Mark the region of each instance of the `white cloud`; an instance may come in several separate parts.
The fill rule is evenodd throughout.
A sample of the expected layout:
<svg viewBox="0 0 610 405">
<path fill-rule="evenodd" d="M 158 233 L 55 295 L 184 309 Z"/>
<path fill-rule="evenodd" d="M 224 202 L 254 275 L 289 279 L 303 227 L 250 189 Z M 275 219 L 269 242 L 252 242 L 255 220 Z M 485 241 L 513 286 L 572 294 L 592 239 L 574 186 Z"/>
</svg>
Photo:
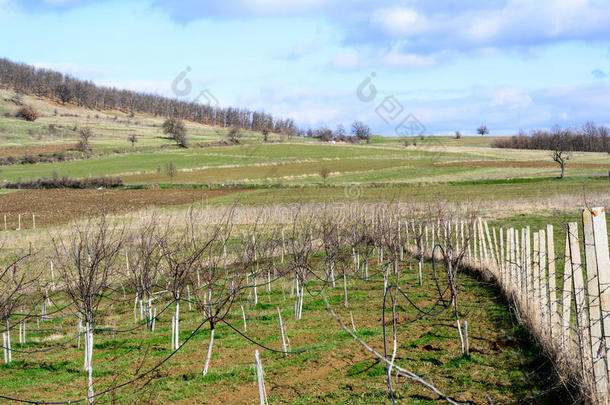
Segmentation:
<svg viewBox="0 0 610 405">
<path fill-rule="evenodd" d="M 494 92 L 491 96 L 490 104 L 495 107 L 500 107 L 509 109 L 513 110 L 518 109 L 524 109 L 528 107 L 532 104 L 532 98 L 526 91 L 518 89 L 510 88 L 506 88 Z"/>
<path fill-rule="evenodd" d="M 335 56 L 332 62 L 332 65 L 337 68 L 348 69 L 356 68 L 361 66 L 362 62 L 359 57 L 358 53 L 353 51 L 343 52 Z"/>
<path fill-rule="evenodd" d="M 242 7 L 250 11 L 250 12 L 265 15 L 276 15 L 295 14 L 321 8 L 324 4 L 324 0 L 293 0 L 289 1 L 281 0 L 242 0 L 239 2 Z"/>
<path fill-rule="evenodd" d="M 427 55 L 421 55 L 413 53 L 405 53 L 401 51 L 402 47 L 400 43 L 394 46 L 386 53 L 381 57 L 381 61 L 384 65 L 394 67 L 417 67 L 417 68 L 434 66 L 437 62 L 435 56 Z"/>
<path fill-rule="evenodd" d="M 610 41 L 610 3 L 606 0 L 496 0 L 483 2 L 476 0 L 449 1 L 411 0 L 407 2 L 396 0 L 379 0 L 372 2 L 365 0 L 239 0 L 232 1 L 202 0 L 147 0 L 156 7 L 163 10 L 176 20 L 186 22 L 199 19 L 264 18 L 302 17 L 325 21 L 336 26 L 340 34 L 347 43 L 354 45 L 371 45 L 391 47 L 394 41 L 406 41 L 409 46 L 408 53 L 429 54 L 450 50 L 473 50 L 484 48 L 528 47 L 566 41 Z M 27 11 L 62 9 L 94 3 L 92 0 L 0 0 L 0 7 L 9 3 Z"/>
<path fill-rule="evenodd" d="M 390 49 L 366 47 L 360 47 L 356 50 L 343 52 L 335 56 L 332 61 L 332 66 L 339 69 L 353 69 L 382 66 L 396 68 L 422 68 L 435 66 L 437 63 L 437 55 L 421 55 L 414 53 L 406 53 L 401 50 L 402 46 L 398 43 Z"/>
<path fill-rule="evenodd" d="M 407 35 L 419 31 L 426 23 L 423 17 L 421 16 L 413 9 L 399 6 L 400 7 L 382 8 L 377 10 L 373 13 L 372 18 L 373 23 L 383 28 L 383 30 L 392 35 Z"/>
</svg>

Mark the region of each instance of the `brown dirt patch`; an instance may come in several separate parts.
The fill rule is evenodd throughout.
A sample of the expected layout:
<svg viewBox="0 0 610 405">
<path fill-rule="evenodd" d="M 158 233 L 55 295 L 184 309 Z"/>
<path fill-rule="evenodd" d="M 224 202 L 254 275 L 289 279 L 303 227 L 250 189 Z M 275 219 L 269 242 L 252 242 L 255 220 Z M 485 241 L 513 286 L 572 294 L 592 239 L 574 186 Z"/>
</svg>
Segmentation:
<svg viewBox="0 0 610 405">
<path fill-rule="evenodd" d="M 125 190 L 89 190 L 55 189 L 53 190 L 23 190 L 12 193 L 0 195 L 0 230 L 4 230 L 3 215 L 7 215 L 7 229 L 16 229 L 18 221 L 18 214 L 22 214 L 22 228 L 29 230 L 32 226 L 32 214 L 36 214 L 36 227 L 43 227 L 62 224 L 74 219 L 93 214 L 99 211 L 103 204 L 109 213 L 121 213 L 151 207 L 159 207 L 188 204 L 206 199 L 211 199 L 241 191 L 240 189 L 205 190 L 195 189 L 173 189 L 165 190 L 161 189 Z"/>
<path fill-rule="evenodd" d="M 26 154 L 33 155 L 46 154 L 50 154 L 60 152 L 65 152 L 69 150 L 74 148 L 74 144 L 60 144 L 56 145 L 46 145 L 30 146 L 22 147 L 0 148 L 0 157 L 16 156 L 22 156 Z"/>
</svg>

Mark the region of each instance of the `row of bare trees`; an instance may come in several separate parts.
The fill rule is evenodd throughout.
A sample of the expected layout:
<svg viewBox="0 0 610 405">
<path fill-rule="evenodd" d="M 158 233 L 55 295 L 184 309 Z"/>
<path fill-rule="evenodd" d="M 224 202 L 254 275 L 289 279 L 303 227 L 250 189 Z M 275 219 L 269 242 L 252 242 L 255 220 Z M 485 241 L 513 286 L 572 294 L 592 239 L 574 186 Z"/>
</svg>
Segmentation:
<svg viewBox="0 0 610 405">
<path fill-rule="evenodd" d="M 172 350 L 180 349 L 179 332 L 180 304 L 193 306 L 210 328 L 210 340 L 203 368 L 204 376 L 210 368 L 216 325 L 223 323 L 235 304 L 242 307 L 244 301 L 256 306 L 260 289 L 269 289 L 277 280 L 290 281 L 295 301 L 295 318 L 301 318 L 305 293 L 314 285 L 324 289 L 343 285 L 344 308 L 350 309 L 348 283 L 350 279 L 384 279 L 384 289 L 390 292 L 395 321 L 395 314 L 404 256 L 413 254 L 420 260 L 419 278 L 422 283 L 422 264 L 430 243 L 440 245 L 435 257 L 441 262 L 436 279 L 437 285 L 445 280 L 448 286 L 444 291 L 438 286 L 439 301 L 446 306 L 454 304 L 456 320 L 463 344 L 458 299 L 457 273 L 476 225 L 475 212 L 470 209 L 455 210 L 440 204 L 423 206 L 380 205 L 370 209 L 355 206 L 348 209 L 324 208 L 306 211 L 299 206 L 289 212 L 288 221 L 282 221 L 260 215 L 248 223 L 236 223 L 233 206 L 213 221 L 203 217 L 198 210 L 188 210 L 182 222 L 153 213 L 144 219 L 127 222 L 114 220 L 102 215 L 84 224 L 75 224 L 71 232 L 54 235 L 51 253 L 26 251 L 3 259 L 7 266 L 0 276 L 0 315 L 7 326 L 18 317 L 36 317 L 33 310 L 41 300 L 47 301 L 51 291 L 67 295 L 74 311 L 85 321 L 85 351 L 84 368 L 89 374 L 88 397 L 93 399 L 92 356 L 95 326 L 110 306 L 101 307 L 105 301 L 110 304 L 130 302 L 125 293 L 125 288 L 134 295 L 134 315 L 139 302 L 147 330 L 152 332 L 157 315 L 154 303 L 163 299 L 174 305 L 175 313 L 172 317 Z M 55 268 L 50 273 L 38 264 L 41 256 L 50 257 Z"/>
<path fill-rule="evenodd" d="M 528 134 L 522 133 L 518 135 L 507 138 L 499 138 L 495 140 L 492 145 L 499 148 L 528 149 L 537 150 L 549 150 L 553 151 L 558 150 L 578 152 L 606 152 L 610 153 L 610 129 L 604 126 L 598 126 L 589 121 L 580 128 L 563 128 L 559 126 L 553 127 L 550 131 L 544 130 L 535 130 Z"/>
<path fill-rule="evenodd" d="M 62 103 L 71 103 L 94 110 L 118 110 L 128 113 L 143 113 L 186 120 L 224 127 L 237 127 L 242 129 L 280 133 L 290 136 L 294 135 L 297 129 L 294 120 L 275 117 L 268 113 L 230 107 L 225 107 L 167 98 L 162 96 L 98 86 L 89 81 L 85 81 L 51 70 L 14 62 L 0 57 L 0 84 L 23 94 L 28 94 L 55 100 Z"/>
</svg>

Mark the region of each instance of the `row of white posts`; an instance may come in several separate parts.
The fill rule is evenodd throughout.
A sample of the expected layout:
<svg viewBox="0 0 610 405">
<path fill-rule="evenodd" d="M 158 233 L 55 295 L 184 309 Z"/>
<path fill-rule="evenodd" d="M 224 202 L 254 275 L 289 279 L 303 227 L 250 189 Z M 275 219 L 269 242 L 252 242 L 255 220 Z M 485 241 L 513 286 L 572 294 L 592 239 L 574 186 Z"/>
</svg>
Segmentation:
<svg viewBox="0 0 610 405">
<path fill-rule="evenodd" d="M 22 214 L 18 214 L 18 222 L 17 226 L 14 230 L 18 231 L 22 230 Z M 5 231 L 9 231 L 8 227 L 7 216 L 5 213 L 3 216 L 3 230 Z M 32 214 L 32 228 L 30 229 L 36 229 L 36 214 Z"/>
<path fill-rule="evenodd" d="M 588 402 L 610 405 L 610 288 L 610 261 L 605 207 L 582 210 L 582 239 L 579 235 L 579 223 L 568 223 L 559 237 L 565 237 L 565 250 L 561 259 L 557 257 L 555 249 L 556 232 L 551 224 L 535 232 L 530 227 L 502 229 L 490 228 L 486 221 L 478 219 L 463 264 L 482 272 L 491 272 L 503 292 L 512 300 L 520 321 L 526 325 L 547 352 L 554 356 L 558 369 L 576 379 L 590 397 Z M 434 245 L 434 228 L 430 239 L 426 231 L 425 246 L 428 257 Z M 563 276 L 559 278 L 558 265 L 563 262 Z M 455 244 L 460 244 L 455 231 Z M 585 254 L 583 262 L 581 251 Z"/>
</svg>

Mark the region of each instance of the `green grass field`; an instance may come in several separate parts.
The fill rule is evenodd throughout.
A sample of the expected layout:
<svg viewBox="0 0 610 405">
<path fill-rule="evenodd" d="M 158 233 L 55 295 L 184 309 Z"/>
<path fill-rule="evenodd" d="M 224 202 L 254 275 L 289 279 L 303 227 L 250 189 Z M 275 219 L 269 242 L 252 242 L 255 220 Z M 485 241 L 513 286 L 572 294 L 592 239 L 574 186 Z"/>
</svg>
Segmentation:
<svg viewBox="0 0 610 405">
<path fill-rule="evenodd" d="M 538 356 L 536 347 L 529 345 L 527 335 L 509 314 L 497 291 L 486 286 L 472 274 L 462 274 L 460 282 L 464 289 L 462 313 L 470 321 L 471 357 L 462 357 L 459 353 L 459 339 L 449 311 L 400 328 L 400 354 L 396 364 L 414 371 L 456 398 L 482 403 L 489 397 L 496 403 L 551 402 L 558 393 L 545 391 L 545 373 L 550 373 L 549 364 Z M 270 403 L 377 403 L 386 401 L 385 368 L 369 356 L 326 312 L 322 299 L 313 292 L 319 287 L 313 281 L 309 285 L 313 295 L 305 301 L 302 320 L 295 320 L 289 282 L 274 283 L 270 293 L 261 288 L 257 306 L 246 306 L 247 331 L 243 332 L 243 320 L 238 306 L 225 320 L 253 340 L 268 347 L 282 348 L 276 308 L 281 308 L 292 350 L 309 349 L 306 353 L 285 355 L 263 351 L 262 357 Z M 181 350 L 149 378 L 102 398 L 101 403 L 126 403 L 148 398 L 150 402 L 194 403 L 248 403 L 257 393 L 253 363 L 255 346 L 223 323 L 217 327 L 210 374 L 201 376 L 210 331 L 205 328 L 194 334 Z M 113 333 L 111 329 L 124 328 L 134 324 L 131 305 L 113 305 L 112 314 L 99 319 L 93 355 L 95 385 L 98 391 L 116 385 L 154 366 L 170 354 L 170 310 L 160 314 L 155 333 L 139 329 L 126 333 Z M 2 394 L 37 399 L 52 400 L 81 397 L 87 380 L 82 370 L 82 350 L 73 342 L 62 349 L 34 355 L 14 355 L 12 364 L 0 367 Z M 380 309 L 383 281 L 349 281 L 348 295 L 357 335 L 379 350 L 383 346 Z M 28 325 L 28 343 L 13 346 L 25 350 L 50 346 L 73 337 L 75 328 L 72 322 L 57 320 Z M 398 380 L 393 387 L 401 403 L 418 404 L 437 403 L 435 396 L 412 382 Z M 425 306 L 434 292 L 431 269 L 427 263 L 425 270 L 426 283 L 419 288 L 415 273 L 408 274 L 402 283 L 414 302 Z M 200 322 L 200 315 L 183 303 L 181 307 L 181 343 L 188 339 Z M 350 313 L 342 307 L 342 292 L 339 287 L 326 293 L 333 308 L 349 323 Z M 418 315 L 402 300 L 399 306 L 403 322 Z M 416 262 L 406 261 L 401 266 L 414 268 Z M 170 303 L 159 302 L 156 306 L 160 310 Z"/>
<path fill-rule="evenodd" d="M 505 150 L 490 148 L 492 137 L 465 137 L 459 140 L 447 137 L 428 137 L 423 140 L 412 139 L 406 148 L 403 139 L 374 136 L 370 145 L 350 145 L 321 143 L 311 139 L 294 138 L 283 143 L 264 143 L 260 134 L 248 133 L 243 140 L 244 145 L 195 147 L 188 149 L 178 149 L 160 132 L 161 118 L 130 116 L 118 113 L 98 112 L 53 105 L 26 96 L 26 101 L 38 107 L 44 116 L 33 123 L 6 117 L 0 119 L 0 147 L 5 155 L 23 156 L 29 147 L 74 146 L 79 135 L 73 128 L 90 127 L 94 133 L 93 141 L 95 157 L 67 162 L 4 166 L 0 168 L 0 178 L 5 181 L 31 180 L 51 176 L 54 172 L 61 176 L 79 177 L 102 176 L 119 176 L 128 184 L 168 183 L 169 179 L 165 173 L 165 166 L 172 161 L 179 170 L 173 182 L 181 184 L 216 184 L 229 183 L 252 184 L 320 184 L 324 182 L 320 175 L 321 169 L 328 169 L 330 174 L 326 182 L 330 184 L 363 183 L 430 183 L 518 178 L 549 177 L 558 175 L 560 168 L 551 160 L 549 152 Z M 576 153 L 569 162 L 566 174 L 569 177 L 607 174 L 610 169 L 610 157 L 601 153 Z M 188 123 L 189 136 L 192 144 L 213 144 L 224 139 L 225 130 Z M 14 113 L 18 106 L 10 102 L 10 92 L 0 92 L 2 110 Z M 126 139 L 129 133 L 138 133 L 139 140 L 134 149 Z M 49 134 L 49 125 L 55 125 L 59 133 Z"/>
</svg>

